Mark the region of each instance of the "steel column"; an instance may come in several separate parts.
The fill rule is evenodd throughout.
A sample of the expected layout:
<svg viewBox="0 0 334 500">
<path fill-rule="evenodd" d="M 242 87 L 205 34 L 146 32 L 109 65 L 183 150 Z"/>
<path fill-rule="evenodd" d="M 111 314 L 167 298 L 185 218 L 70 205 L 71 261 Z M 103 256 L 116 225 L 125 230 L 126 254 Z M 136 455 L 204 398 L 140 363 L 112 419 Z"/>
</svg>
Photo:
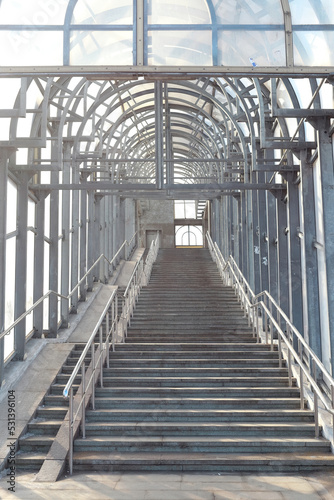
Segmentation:
<svg viewBox="0 0 334 500">
<path fill-rule="evenodd" d="M 295 174 L 287 174 L 288 186 L 287 185 L 288 192 L 287 222 L 288 232 L 287 242 L 288 248 L 288 261 L 289 283 L 289 315 L 290 319 L 299 331 L 303 332 L 302 296 L 301 265 L 301 249 L 300 240 L 298 233 L 300 227 L 299 204 L 299 196 L 298 185 Z"/>
<path fill-rule="evenodd" d="M 71 262 L 71 290 L 73 290 L 77 284 L 79 280 L 79 240 L 80 198 L 80 193 L 76 190 L 72 190 L 72 205 L 71 244 L 71 256 L 70 254 Z M 79 292 L 78 288 L 74 293 L 71 298 L 71 312 L 77 313 L 78 308 Z M 72 168 L 72 180 L 75 184 L 79 182 L 80 176 L 77 168 Z M 86 193 L 82 192 L 81 194 L 83 195 Z"/>
<path fill-rule="evenodd" d="M 329 134 L 331 124 L 329 118 L 319 118 L 316 122 L 320 168 L 322 198 L 323 210 L 323 231 L 325 258 L 327 285 L 327 295 L 328 305 L 320 303 L 320 308 L 327 306 L 329 326 L 329 332 L 322 331 L 322 358 L 325 366 L 334 374 L 334 267 L 333 263 L 334 255 L 334 174 L 333 148 L 332 139 Z M 327 315 L 327 310 L 323 313 Z"/>
<path fill-rule="evenodd" d="M 39 198 L 39 200 L 36 205 L 35 217 L 36 233 L 35 241 L 34 260 L 34 302 L 36 302 L 39 298 L 43 296 L 44 290 L 44 263 L 45 241 L 44 237 L 45 225 L 45 199 L 48 194 L 47 192 L 41 192 Z M 34 337 L 41 338 L 43 334 L 43 323 L 44 325 L 43 308 L 43 303 L 35 308 L 34 313 L 34 328 L 35 330 Z"/>
<path fill-rule="evenodd" d="M 302 280 L 303 302 L 303 315 L 304 333 L 305 339 L 317 356 L 321 359 L 321 339 L 319 289 L 318 268 L 317 251 L 314 245 L 316 239 L 315 196 L 313 170 L 312 166 L 307 161 L 307 150 L 301 151 L 301 198 L 302 219 L 303 223 L 301 227 L 302 233 L 300 234 L 302 245 Z"/>
<path fill-rule="evenodd" d="M 82 190 L 80 200 L 80 279 L 86 274 L 87 268 L 87 193 Z M 87 283 L 83 282 L 80 287 L 80 300 L 85 302 L 87 293 L 86 292 L 86 284 Z"/>
<path fill-rule="evenodd" d="M 3 332 L 5 328 L 5 305 L 6 299 L 5 295 L 6 283 L 6 238 L 7 230 L 6 226 L 7 214 L 7 191 L 8 169 L 8 159 L 12 151 L 6 148 L 0 148 L 0 288 L 2 293 L 0 295 L 0 332 Z M 4 338 L 0 342 L 0 388 L 4 378 Z"/>
<path fill-rule="evenodd" d="M 27 260 L 27 241 L 28 211 L 28 182 L 31 174 L 23 173 L 19 175 L 19 182 L 17 187 L 18 191 L 17 224 L 17 228 L 18 234 L 16 240 L 16 258 L 15 281 L 15 297 L 14 314 L 15 320 L 26 311 L 26 300 Z M 25 352 L 26 321 L 22 320 L 15 328 L 14 339 L 15 359 L 21 362 L 24 358 Z"/>
<path fill-rule="evenodd" d="M 289 287 L 288 264 L 287 234 L 287 206 L 285 196 L 285 192 L 282 192 L 282 196 L 278 196 L 277 201 L 277 229 L 278 251 L 278 288 L 279 294 L 278 299 L 278 303 L 283 310 L 288 316 L 289 312 L 289 296 L 288 291 Z"/>
<path fill-rule="evenodd" d="M 274 196 L 270 192 L 266 192 L 266 206 L 267 228 L 266 232 L 268 236 L 268 260 L 269 282 L 269 292 L 277 302 L 279 293 L 278 290 L 278 273 L 277 262 L 278 258 L 277 249 L 277 226 L 276 205 L 276 201 Z"/>
<path fill-rule="evenodd" d="M 52 190 L 50 196 L 50 259 L 49 282 L 49 286 L 51 290 L 58 292 L 58 276 L 59 254 L 59 191 L 55 190 Z M 53 338 L 57 337 L 58 325 L 58 300 L 56 296 L 52 294 L 49 299 L 49 337 Z M 59 146 L 58 140 L 52 140 L 51 151 L 51 159 L 56 162 L 58 160 Z M 55 171 L 51 171 L 51 190 L 52 188 L 52 184 L 59 184 L 59 172 Z M 53 138 L 57 136 L 58 127 L 54 127 L 52 131 Z"/>
<path fill-rule="evenodd" d="M 156 173 L 156 185 L 157 189 L 163 189 L 164 182 L 163 161 L 163 101 L 162 82 L 158 81 L 154 83 L 155 106 L 155 151 Z"/>
<path fill-rule="evenodd" d="M 64 296 L 68 296 L 69 292 L 70 255 L 70 199 L 71 191 L 62 192 L 62 204 L 61 208 L 62 226 L 61 257 L 61 294 Z M 71 150 L 71 146 L 69 142 L 64 143 L 63 182 L 68 184 L 71 180 L 71 164 L 70 160 Z M 61 326 L 67 329 L 69 322 L 69 304 L 67 300 L 61 299 Z"/>
</svg>

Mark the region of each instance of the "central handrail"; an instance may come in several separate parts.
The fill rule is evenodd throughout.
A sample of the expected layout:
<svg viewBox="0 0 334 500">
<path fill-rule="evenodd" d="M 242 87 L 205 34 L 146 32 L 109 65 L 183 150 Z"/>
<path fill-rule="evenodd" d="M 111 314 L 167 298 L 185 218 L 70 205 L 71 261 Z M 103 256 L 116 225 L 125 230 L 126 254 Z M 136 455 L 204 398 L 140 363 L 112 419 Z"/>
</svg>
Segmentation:
<svg viewBox="0 0 334 500">
<path fill-rule="evenodd" d="M 70 474 L 73 474 L 73 441 L 75 432 L 74 427 L 81 409 L 82 434 L 85 438 L 85 422 L 86 396 L 90 396 L 89 390 L 91 385 L 92 406 L 95 410 L 95 385 L 97 378 L 97 371 L 99 374 L 101 387 L 103 387 L 103 374 L 104 354 L 109 363 L 110 336 L 112 336 L 112 343 L 117 333 L 117 311 L 118 307 L 117 300 L 117 287 L 112 293 L 81 355 L 63 391 L 63 396 L 69 399 L 69 458 Z M 81 395 L 75 410 L 74 407 L 74 394 L 73 383 L 81 370 Z M 85 359 L 91 349 L 91 371 L 88 376 L 88 381 L 87 378 Z M 95 348 L 95 338 L 99 332 L 99 338 L 97 351 Z M 105 319 L 105 339 L 103 342 L 103 325 Z"/>
<path fill-rule="evenodd" d="M 127 329 L 130 323 L 136 303 L 138 299 L 141 288 L 148 283 L 154 261 L 156 260 L 159 248 L 159 232 L 157 231 L 156 238 L 151 243 L 149 251 L 144 265 L 144 261 L 143 254 L 136 264 L 130 277 L 129 281 L 122 298 L 122 310 L 120 323 L 121 327 L 121 335 L 124 342 L 127 335 Z"/>
<path fill-rule="evenodd" d="M 125 246 L 130 247 L 136 237 L 137 233 L 135 233 L 129 242 L 126 239 L 110 261 L 103 253 L 99 257 L 85 274 L 75 286 L 67 296 L 61 294 L 53 290 L 50 290 L 36 301 L 31 307 L 20 316 L 5 330 L 0 333 L 0 340 L 10 333 L 13 329 L 17 325 L 36 309 L 35 308 L 51 295 L 54 295 L 60 298 L 69 302 L 71 298 L 79 287 L 80 287 L 92 271 L 99 263 L 104 258 L 110 267 L 117 259 L 119 255 Z"/>
<path fill-rule="evenodd" d="M 208 245 L 212 258 L 216 263 L 224 283 L 234 288 L 245 314 L 248 318 L 248 324 L 253 326 L 253 335 L 257 335 L 257 341 L 269 344 L 269 333 L 270 337 L 271 351 L 274 347 L 274 329 L 278 336 L 279 365 L 282 366 L 283 355 L 287 356 L 289 379 L 289 385 L 292 386 L 292 358 L 299 367 L 300 399 L 300 407 L 304 409 L 304 376 L 308 381 L 313 393 L 313 398 L 315 422 L 315 436 L 319 437 L 319 407 L 318 400 L 320 399 L 328 413 L 332 414 L 332 425 L 333 429 L 332 444 L 334 448 L 334 379 L 321 361 L 309 346 L 301 334 L 275 300 L 267 291 L 262 291 L 256 296 L 231 255 L 226 262 L 220 251 L 217 244 L 213 242 L 211 236 L 207 233 Z M 319 384 L 319 374 L 321 375 L 320 380 L 329 387 L 329 398 L 327 398 Z M 286 346 L 286 353 L 284 352 L 282 344 Z M 272 311 L 276 310 L 276 319 Z M 259 300 L 262 296 L 264 300 Z M 305 361 L 306 354 L 307 364 Z"/>
</svg>

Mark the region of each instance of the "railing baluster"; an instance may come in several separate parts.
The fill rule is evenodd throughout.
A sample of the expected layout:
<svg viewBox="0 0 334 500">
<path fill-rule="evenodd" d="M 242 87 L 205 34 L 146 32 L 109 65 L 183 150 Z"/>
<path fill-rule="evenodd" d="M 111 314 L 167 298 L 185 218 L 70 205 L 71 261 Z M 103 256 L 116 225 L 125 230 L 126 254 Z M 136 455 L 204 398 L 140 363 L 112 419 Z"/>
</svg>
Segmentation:
<svg viewBox="0 0 334 500">
<path fill-rule="evenodd" d="M 82 436 L 85 440 L 86 435 L 85 416 L 85 397 L 86 393 L 85 374 L 85 362 L 83 362 L 82 367 L 82 379 L 81 383 L 82 387 L 82 431 Z"/>
<path fill-rule="evenodd" d="M 92 393 L 92 409 L 95 410 L 95 343 L 93 342 L 91 346 L 91 354 L 92 372 L 93 376 Z"/>
<path fill-rule="evenodd" d="M 314 410 L 315 428 L 315 437 L 318 438 L 319 436 L 319 416 L 318 399 L 318 395 L 315 391 L 314 393 Z"/>
<path fill-rule="evenodd" d="M 70 388 L 69 403 L 69 465 L 70 473 L 72 476 L 73 472 L 73 387 Z"/>
<path fill-rule="evenodd" d="M 99 335 L 100 353 L 100 387 L 103 388 L 103 359 L 102 355 L 103 349 L 103 333 L 102 324 L 99 329 Z"/>
</svg>

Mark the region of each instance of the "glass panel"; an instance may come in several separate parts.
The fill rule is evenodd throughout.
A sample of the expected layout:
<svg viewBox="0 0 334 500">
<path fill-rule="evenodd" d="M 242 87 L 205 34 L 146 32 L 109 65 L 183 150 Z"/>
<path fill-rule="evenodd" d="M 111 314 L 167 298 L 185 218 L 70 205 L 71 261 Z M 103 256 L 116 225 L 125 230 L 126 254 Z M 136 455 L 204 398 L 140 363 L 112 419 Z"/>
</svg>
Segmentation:
<svg viewBox="0 0 334 500">
<path fill-rule="evenodd" d="M 17 223 L 17 188 L 15 184 L 10 180 L 9 180 L 7 184 L 7 215 L 6 228 L 7 234 L 16 231 Z"/>
<path fill-rule="evenodd" d="M 0 52 L 0 65 L 9 66 L 47 65 L 61 65 L 63 61 L 63 32 L 32 31 L 0 31 L 0 45 L 7 48 Z"/>
<path fill-rule="evenodd" d="M 34 25 L 59 25 L 64 24 L 65 15 L 68 4 L 68 0 L 14 0 L 2 0 L 0 10 L 0 14 L 1 24 Z"/>
<path fill-rule="evenodd" d="M 16 257 L 16 236 L 7 240 L 6 247 L 6 269 L 5 302 L 5 329 L 9 327 L 14 321 L 15 288 L 15 271 L 16 265 L 15 261 Z M 5 358 L 10 355 L 14 348 L 14 331 L 5 337 Z"/>
<path fill-rule="evenodd" d="M 221 24 L 281 24 L 284 22 L 283 17 L 282 8 L 280 0 L 266 0 L 260 1 L 252 0 L 247 0 L 247 2 L 239 0 L 213 0 L 213 4 L 216 10 L 217 22 Z"/>
<path fill-rule="evenodd" d="M 133 24 L 133 4 L 132 0 L 79 0 L 79 1 L 75 8 L 73 13 L 72 24 Z"/>
<path fill-rule="evenodd" d="M 148 24 L 211 24 L 211 20 L 207 2 L 204 0 L 192 0 L 190 3 L 189 0 L 148 0 L 147 10 L 148 12 Z"/>
<path fill-rule="evenodd" d="M 116 31 L 118 32 L 104 31 L 87 32 L 79 31 L 74 31 L 71 35 L 71 41 L 70 64 L 77 65 L 83 64 L 90 65 L 102 65 L 106 64 L 117 65 L 129 65 L 133 64 L 133 36 L 132 32 Z"/>
<path fill-rule="evenodd" d="M 334 65 L 334 52 L 332 48 L 334 44 L 334 32 L 324 31 L 326 32 L 318 31 L 309 31 L 305 32 L 299 31 L 294 33 L 294 61 L 295 65 L 318 66 L 330 66 Z"/>
<path fill-rule="evenodd" d="M 148 64 L 159 65 L 212 65 L 212 35 L 210 31 L 170 31 L 166 32 L 156 31 L 151 31 L 149 34 L 150 43 L 148 49 L 149 53 L 148 60 Z"/>
<path fill-rule="evenodd" d="M 330 24 L 334 23 L 334 15 L 333 0 L 290 0 L 290 7 L 292 16 L 292 20 L 293 24 L 303 25 L 304 24 Z"/>
<path fill-rule="evenodd" d="M 237 66 L 283 66 L 286 64 L 285 53 L 285 36 L 284 31 L 219 31 L 219 57 L 218 64 Z"/>
</svg>

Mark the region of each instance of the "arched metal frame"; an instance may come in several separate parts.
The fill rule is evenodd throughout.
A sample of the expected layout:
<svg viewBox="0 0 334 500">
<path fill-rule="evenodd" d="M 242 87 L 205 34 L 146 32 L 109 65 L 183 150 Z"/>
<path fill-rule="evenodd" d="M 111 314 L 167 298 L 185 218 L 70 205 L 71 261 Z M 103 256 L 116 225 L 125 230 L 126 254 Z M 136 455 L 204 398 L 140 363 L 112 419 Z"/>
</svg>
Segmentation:
<svg viewBox="0 0 334 500">
<path fill-rule="evenodd" d="M 287 60 L 287 67 L 235 69 L 211 67 L 193 68 L 143 67 L 147 60 L 144 48 L 150 29 L 160 30 L 161 26 L 137 25 L 140 14 L 147 5 L 138 1 L 134 10 L 135 65 L 131 68 L 79 68 L 15 68 L 0 68 L 2 90 L 14 86 L 19 89 L 11 107 L 3 105 L 0 109 L 0 123 L 3 136 L 0 141 L 1 189 L 0 288 L 6 290 L 6 244 L 15 240 L 15 317 L 27 307 L 27 298 L 22 284 L 27 278 L 29 237 L 34 233 L 34 300 L 42 296 L 45 286 L 66 294 L 101 253 L 112 256 L 122 241 L 134 232 L 136 225 L 136 198 L 210 200 L 212 234 L 226 256 L 232 254 L 255 291 L 268 289 L 291 318 L 329 370 L 333 369 L 334 349 L 334 269 L 329 262 L 334 252 L 333 195 L 333 79 L 329 75 L 331 67 L 309 68 L 303 72 L 294 65 L 289 2 L 282 0 Z M 68 322 L 69 308 L 51 301 L 48 311 L 37 312 L 33 322 L 35 336 L 45 330 L 55 337 L 59 326 Z M 7 232 L 7 178 L 17 187 L 17 230 Z M 23 360 L 26 340 L 32 332 L 23 326 L 16 329 L 12 355 Z M 69 40 L 71 29 L 69 24 L 76 1 L 71 0 L 67 10 L 64 37 Z M 73 299 L 70 309 L 75 310 L 86 292 L 83 287 Z M 26 214 L 28 203 L 33 204 L 35 223 L 31 225 Z M 1 328 L 4 328 L 5 298 L 4 292 L 0 307 Z M 98 276 L 106 281 L 109 272 L 102 265 Z M 0 373 L 4 367 L 3 342 L 0 346 Z M 50 269 L 47 277 L 40 265 L 47 261 Z M 218 38 L 218 24 L 213 23 L 212 36 Z M 141 34 L 146 41 L 139 44 Z M 165 31 L 176 27 L 165 26 Z"/>
</svg>

